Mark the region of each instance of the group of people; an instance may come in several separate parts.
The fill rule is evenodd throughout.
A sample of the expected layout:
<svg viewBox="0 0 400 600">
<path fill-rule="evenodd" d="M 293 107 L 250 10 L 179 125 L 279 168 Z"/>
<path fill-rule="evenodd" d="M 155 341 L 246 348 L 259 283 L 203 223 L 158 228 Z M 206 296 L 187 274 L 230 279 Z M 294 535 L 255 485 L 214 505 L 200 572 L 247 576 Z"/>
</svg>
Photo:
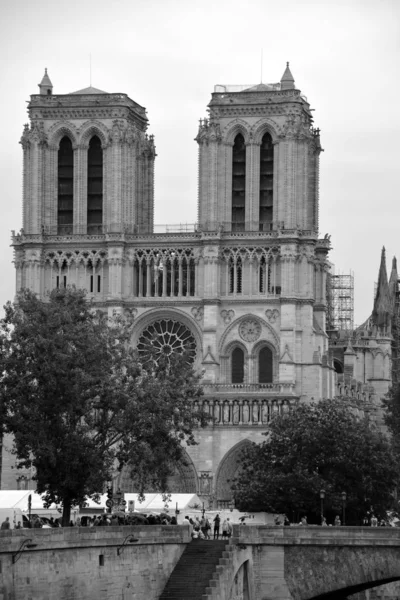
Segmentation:
<svg viewBox="0 0 400 600">
<path fill-rule="evenodd" d="M 191 535 L 192 539 L 202 539 L 211 540 L 211 530 L 213 529 L 213 540 L 218 540 L 221 533 L 221 539 L 228 539 L 232 536 L 233 527 L 229 518 L 225 518 L 222 522 L 222 528 L 221 525 L 221 518 L 219 513 L 213 518 L 213 528 L 208 517 L 203 515 L 201 519 L 198 517 L 193 518 L 188 516 L 184 519 L 189 522 L 193 529 Z"/>
<path fill-rule="evenodd" d="M 70 519 L 69 527 L 85 527 L 135 525 L 177 525 L 177 520 L 175 516 L 170 516 L 166 514 L 157 515 L 149 514 L 127 514 L 123 516 L 114 514 L 104 514 L 96 516 L 88 516 L 78 517 L 75 522 Z M 36 515 L 33 515 L 30 522 L 27 518 L 22 521 L 18 521 L 15 525 L 15 529 L 32 528 L 55 528 L 62 527 L 62 521 L 61 517 L 56 519 L 52 518 L 41 518 Z M 11 528 L 10 517 L 6 517 L 0 527 L 1 530 L 6 530 Z"/>
</svg>

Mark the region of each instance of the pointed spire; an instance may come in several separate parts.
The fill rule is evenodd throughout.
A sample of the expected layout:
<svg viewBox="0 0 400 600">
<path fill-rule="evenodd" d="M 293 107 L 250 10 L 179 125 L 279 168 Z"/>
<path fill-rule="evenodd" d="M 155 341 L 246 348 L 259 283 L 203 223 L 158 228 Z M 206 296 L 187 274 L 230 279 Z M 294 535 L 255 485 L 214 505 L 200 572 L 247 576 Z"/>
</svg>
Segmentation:
<svg viewBox="0 0 400 600">
<path fill-rule="evenodd" d="M 390 326 L 392 310 L 386 267 L 386 256 L 385 247 L 383 247 L 381 255 L 381 260 L 379 272 L 377 289 L 372 316 L 374 324 L 379 327 L 386 328 Z"/>
<path fill-rule="evenodd" d="M 295 81 L 289 67 L 289 62 L 287 62 L 285 71 L 281 79 L 281 88 L 282 90 L 291 89 L 295 89 L 294 81 Z"/>
<path fill-rule="evenodd" d="M 38 84 L 40 91 L 40 95 L 52 95 L 52 92 L 53 86 L 47 72 L 47 68 L 45 68 L 45 73 L 40 84 Z"/>
<path fill-rule="evenodd" d="M 392 310 L 394 310 L 396 298 L 396 294 L 398 291 L 398 282 L 397 261 L 396 257 L 393 257 L 392 262 L 392 268 L 389 283 L 389 291 Z"/>
</svg>

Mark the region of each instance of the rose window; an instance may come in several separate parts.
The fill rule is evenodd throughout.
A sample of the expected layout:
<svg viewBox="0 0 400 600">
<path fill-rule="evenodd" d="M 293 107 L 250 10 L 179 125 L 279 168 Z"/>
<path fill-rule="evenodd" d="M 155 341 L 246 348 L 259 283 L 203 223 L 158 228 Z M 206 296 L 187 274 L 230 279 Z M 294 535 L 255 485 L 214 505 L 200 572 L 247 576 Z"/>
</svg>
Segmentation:
<svg viewBox="0 0 400 600">
<path fill-rule="evenodd" d="M 177 321 L 170 319 L 163 319 L 153 323 L 146 328 L 139 337 L 138 346 L 139 354 L 145 359 L 154 351 L 156 360 L 162 356 L 167 357 L 175 353 L 182 353 L 187 352 L 190 362 L 194 361 L 196 354 L 196 342 L 194 336 L 188 327 Z"/>
</svg>

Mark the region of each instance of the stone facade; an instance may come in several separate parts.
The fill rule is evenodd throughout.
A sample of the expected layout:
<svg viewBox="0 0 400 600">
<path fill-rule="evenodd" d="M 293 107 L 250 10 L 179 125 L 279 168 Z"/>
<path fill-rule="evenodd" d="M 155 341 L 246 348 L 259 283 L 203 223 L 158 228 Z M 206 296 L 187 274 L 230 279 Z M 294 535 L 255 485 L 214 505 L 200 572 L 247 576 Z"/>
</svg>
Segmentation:
<svg viewBox="0 0 400 600">
<path fill-rule="evenodd" d="M 326 279 L 330 241 L 318 235 L 318 192 L 320 140 L 307 99 L 297 89 L 288 65 L 280 83 L 247 87 L 217 86 L 208 107 L 209 116 L 201 121 L 196 139 L 199 147 L 198 222 L 191 232 L 153 233 L 153 175 L 155 152 L 153 136 L 148 137 L 146 110 L 124 94 L 109 94 L 93 88 L 66 95 L 55 95 L 47 73 L 37 94 L 29 102 L 30 125 L 26 125 L 21 141 L 24 155 L 23 230 L 13 236 L 17 288 L 30 287 L 44 300 L 52 287 L 72 284 L 84 289 L 101 310 L 124 314 L 132 326 L 132 343 L 140 349 L 144 339 L 158 331 L 159 351 L 172 351 L 189 344 L 196 368 L 203 371 L 204 406 L 215 418 L 214 424 L 198 433 L 199 446 L 188 448 L 187 463 L 175 476 L 173 490 L 196 492 L 212 505 L 226 506 L 232 500 L 228 480 L 234 476 L 241 447 L 251 440 L 259 440 L 273 414 L 288 410 L 296 402 L 335 396 L 335 374 L 326 331 Z M 124 471 L 117 480 L 128 492 L 132 482 Z M 9 469 L 6 487 L 16 487 Z"/>
<path fill-rule="evenodd" d="M 189 527 L 136 526 L 132 527 L 43 529 L 15 531 L 0 532 L 0 600 L 72 600 L 78 598 L 82 600 L 128 600 L 139 599 L 157 600 L 161 593 L 171 573 L 190 539 Z M 131 537 L 135 539 L 134 544 L 128 541 Z M 22 551 L 17 554 L 23 543 Z"/>
</svg>

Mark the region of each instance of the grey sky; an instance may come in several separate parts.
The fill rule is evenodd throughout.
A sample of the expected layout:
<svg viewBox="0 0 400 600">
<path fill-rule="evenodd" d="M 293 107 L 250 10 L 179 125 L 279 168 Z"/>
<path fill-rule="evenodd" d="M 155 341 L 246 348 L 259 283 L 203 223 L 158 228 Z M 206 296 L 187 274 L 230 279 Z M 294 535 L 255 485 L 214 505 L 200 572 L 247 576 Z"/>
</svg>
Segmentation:
<svg viewBox="0 0 400 600">
<path fill-rule="evenodd" d="M 1 209 L 0 234 L 0 306 L 13 297 L 15 284 L 10 244 L 10 229 L 20 230 L 21 223 L 22 150 L 18 143 L 26 117 L 26 100 L 35 92 L 47 66 L 56 93 L 67 93 L 89 86 L 89 53 L 92 57 L 92 84 L 108 92 L 124 92 L 148 109 L 149 132 L 155 134 L 156 149 L 156 223 L 194 222 L 196 218 L 197 188 L 197 145 L 193 140 L 197 132 L 198 119 L 204 116 L 215 83 L 248 84 L 260 82 L 260 52 L 263 47 L 263 82 L 278 82 L 288 60 L 298 88 L 306 95 L 315 111 L 315 126 L 320 127 L 322 144 L 320 188 L 320 232 L 332 234 L 333 251 L 330 256 L 338 272 L 355 271 L 355 321 L 360 324 L 370 313 L 382 245 L 386 246 L 388 259 L 400 251 L 397 232 L 400 200 L 398 190 L 400 121 L 398 112 L 400 41 L 400 3 L 396 0 L 324 1 L 300 2 L 293 0 L 278 3 L 267 0 L 238 1 L 148 0 L 86 0 L 64 3 L 18 0 L 2 8 L 0 27 L 2 100 L 0 157 Z"/>
</svg>

